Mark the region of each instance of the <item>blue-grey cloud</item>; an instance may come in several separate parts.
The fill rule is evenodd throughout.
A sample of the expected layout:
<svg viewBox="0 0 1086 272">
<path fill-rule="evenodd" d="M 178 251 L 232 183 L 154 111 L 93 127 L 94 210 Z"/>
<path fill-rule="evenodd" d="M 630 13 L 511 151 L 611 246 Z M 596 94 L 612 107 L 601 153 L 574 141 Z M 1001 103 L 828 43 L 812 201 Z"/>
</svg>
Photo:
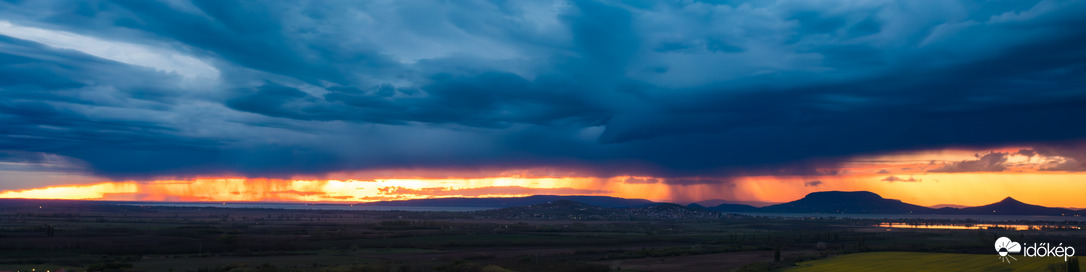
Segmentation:
<svg viewBox="0 0 1086 272">
<path fill-rule="evenodd" d="M 71 159 L 93 174 L 118 178 L 233 174 L 274 177 L 376 168 L 472 168 L 569 167 L 599 175 L 640 174 L 672 177 L 664 182 L 695 183 L 728 178 L 702 178 L 753 172 L 813 175 L 816 169 L 850 155 L 927 148 L 1077 141 L 1086 136 L 1086 116 L 1086 27 L 1086 1 L 920 2 L 887 0 L 856 3 L 785 1 L 650 3 L 580 1 L 548 3 L 484 1 L 430 2 L 263 2 L 258 5 L 219 1 L 15 1 L 0 4 L 0 62 L 0 150 L 50 154 Z"/>
</svg>

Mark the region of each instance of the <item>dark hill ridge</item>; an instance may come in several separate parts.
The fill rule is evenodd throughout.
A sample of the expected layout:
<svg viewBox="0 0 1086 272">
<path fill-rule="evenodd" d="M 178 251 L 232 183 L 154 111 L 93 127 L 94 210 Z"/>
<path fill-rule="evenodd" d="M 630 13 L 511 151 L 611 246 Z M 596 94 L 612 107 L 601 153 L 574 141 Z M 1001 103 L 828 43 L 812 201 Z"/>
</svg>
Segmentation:
<svg viewBox="0 0 1086 272">
<path fill-rule="evenodd" d="M 564 199 L 549 202 L 518 207 L 513 207 L 471 212 L 475 217 L 482 218 L 553 220 L 625 220 L 648 219 L 716 219 L 725 215 L 721 213 L 702 208 L 690 207 L 669 203 L 659 203 L 634 207 L 620 208 L 612 208 L 598 207 Z"/>
<path fill-rule="evenodd" d="M 959 213 L 964 214 L 982 214 L 1005 215 L 1064 215 L 1083 214 L 1081 210 L 1077 211 L 1061 208 L 1054 208 L 1028 204 L 1021 202 L 1010 197 L 1008 197 L 999 202 L 982 206 L 964 208 L 958 209 Z"/>
<path fill-rule="evenodd" d="M 698 204 L 703 206 L 710 207 L 718 206 L 722 204 L 732 204 L 747 205 L 755 207 L 762 207 L 776 204 L 780 204 L 780 202 L 775 202 L 753 201 L 736 201 L 717 199 L 711 199 L 695 202 Z"/>
<path fill-rule="evenodd" d="M 863 191 L 850 192 L 836 191 L 828 191 L 811 193 L 796 201 L 763 207 L 756 211 L 761 212 L 794 213 L 862 213 L 897 214 L 920 213 L 935 213 L 934 209 L 906 203 L 899 200 L 883 198 L 875 193 Z"/>
<path fill-rule="evenodd" d="M 504 198 L 445 198 L 421 199 L 394 201 L 386 201 L 356 204 L 356 205 L 373 206 L 404 206 L 427 207 L 478 207 L 489 208 L 518 207 L 539 204 L 561 200 L 568 200 L 594 206 L 612 208 L 621 208 L 643 206 L 657 203 L 648 200 L 640 199 L 631 199 L 603 196 L 567 196 L 545 195 L 533 195 L 535 196 Z"/>
<path fill-rule="evenodd" d="M 750 205 L 738 204 L 723 203 L 718 205 L 711 208 L 710 209 L 718 211 L 727 212 L 756 212 L 759 208 Z"/>
</svg>

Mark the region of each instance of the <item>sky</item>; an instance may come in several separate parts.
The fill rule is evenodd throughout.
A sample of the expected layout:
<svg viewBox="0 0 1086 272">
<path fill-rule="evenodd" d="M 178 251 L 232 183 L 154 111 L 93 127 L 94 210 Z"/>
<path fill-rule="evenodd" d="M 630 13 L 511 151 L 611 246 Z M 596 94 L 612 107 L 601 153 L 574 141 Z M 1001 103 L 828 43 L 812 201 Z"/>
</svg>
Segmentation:
<svg viewBox="0 0 1086 272">
<path fill-rule="evenodd" d="M 537 194 L 600 195 L 683 202 L 717 199 L 751 202 L 785 202 L 819 190 L 863 190 L 921 205 L 983 205 L 1009 196 L 1038 205 L 1086 208 L 1086 28 L 1086 1 L 439 1 L 98 1 L 0 0 L 0 197 L 172 201 L 371 201 L 415 198 L 520 196 Z"/>
</svg>

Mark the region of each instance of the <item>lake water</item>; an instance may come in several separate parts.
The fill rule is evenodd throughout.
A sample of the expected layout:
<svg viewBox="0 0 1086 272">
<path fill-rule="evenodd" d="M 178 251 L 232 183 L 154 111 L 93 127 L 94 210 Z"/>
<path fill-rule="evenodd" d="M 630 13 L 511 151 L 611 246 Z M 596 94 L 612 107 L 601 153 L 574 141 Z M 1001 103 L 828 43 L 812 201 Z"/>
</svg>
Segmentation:
<svg viewBox="0 0 1086 272">
<path fill-rule="evenodd" d="M 277 209 L 320 210 L 348 210 L 371 211 L 441 211 L 462 212 L 498 209 L 491 207 L 436 207 L 414 206 L 374 206 L 342 204 L 314 204 L 282 203 L 195 203 L 163 203 L 159 202 L 151 203 L 145 203 L 130 202 L 126 203 L 115 203 L 119 205 L 144 206 L 157 207 L 177 207 L 240 208 Z"/>
<path fill-rule="evenodd" d="M 877 225 L 877 227 L 894 228 L 919 229 L 979 229 L 1000 228 L 1008 230 L 1014 230 L 1018 231 L 1029 230 L 1054 229 L 1063 229 L 1078 230 L 1082 228 L 1075 226 L 1039 225 L 1011 224 L 913 224 L 897 222 L 884 222 Z"/>
<path fill-rule="evenodd" d="M 1061 222 L 1067 221 L 1086 222 L 1086 217 L 1076 216 L 1038 216 L 1016 215 L 961 215 L 939 214 L 829 214 L 807 213 L 735 213 L 739 214 L 755 216 L 778 217 L 815 218 L 842 218 L 865 219 L 876 219 L 889 221 L 895 219 L 925 219 L 948 220 L 974 220 L 982 222 L 1005 222 L 1028 221 Z"/>
</svg>

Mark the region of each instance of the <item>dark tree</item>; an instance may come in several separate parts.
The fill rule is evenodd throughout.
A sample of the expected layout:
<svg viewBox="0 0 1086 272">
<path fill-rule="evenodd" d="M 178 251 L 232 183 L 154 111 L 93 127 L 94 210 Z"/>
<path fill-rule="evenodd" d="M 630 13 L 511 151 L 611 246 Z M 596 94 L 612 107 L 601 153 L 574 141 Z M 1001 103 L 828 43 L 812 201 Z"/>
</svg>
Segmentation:
<svg viewBox="0 0 1086 272">
<path fill-rule="evenodd" d="M 781 246 L 778 244 L 775 250 L 774 257 L 774 261 L 776 262 L 780 262 L 781 260 Z"/>
</svg>

